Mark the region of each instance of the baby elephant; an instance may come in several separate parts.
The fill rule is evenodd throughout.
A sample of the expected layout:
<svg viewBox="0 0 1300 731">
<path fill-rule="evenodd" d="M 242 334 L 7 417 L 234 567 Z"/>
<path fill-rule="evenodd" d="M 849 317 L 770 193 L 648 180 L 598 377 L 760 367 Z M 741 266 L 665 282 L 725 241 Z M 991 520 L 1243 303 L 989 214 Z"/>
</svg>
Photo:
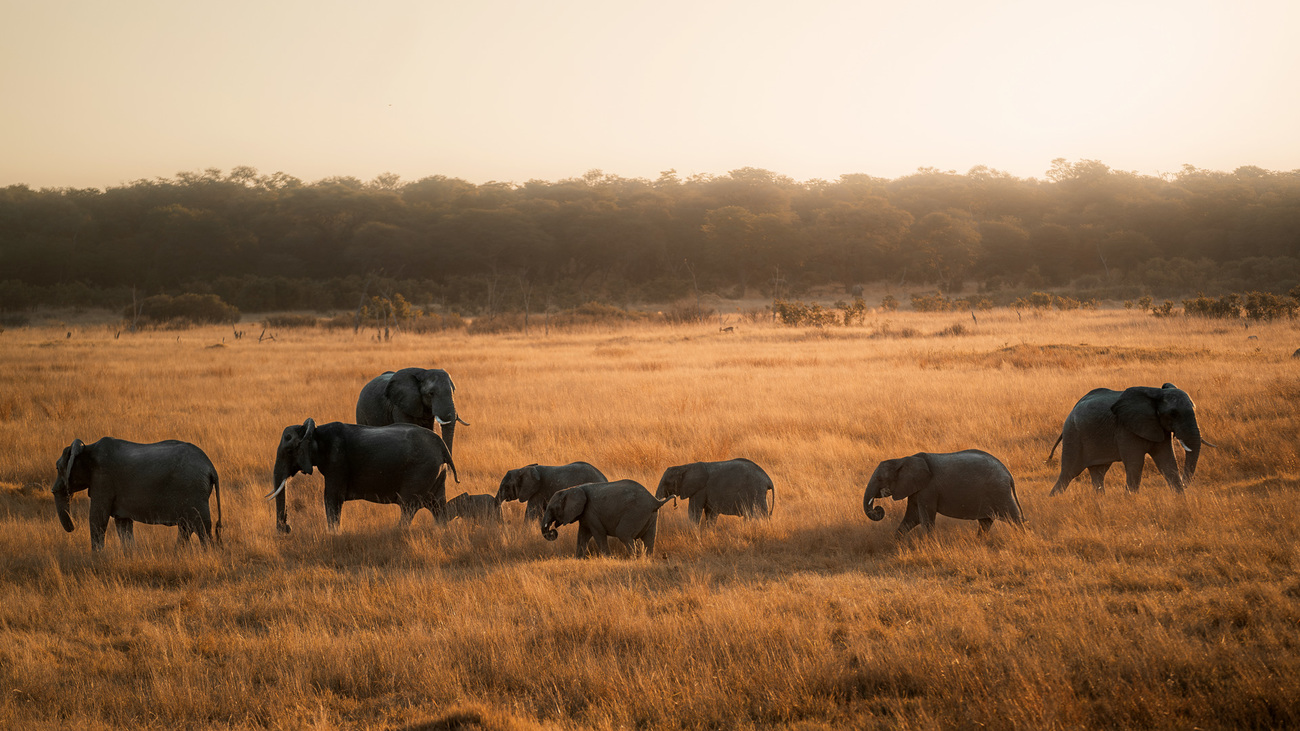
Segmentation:
<svg viewBox="0 0 1300 731">
<path fill-rule="evenodd" d="M 1005 466 L 996 458 L 982 450 L 965 450 L 951 453 L 919 453 L 908 457 L 885 460 L 875 470 L 865 491 L 863 505 L 864 511 L 871 520 L 878 521 L 884 518 L 884 508 L 873 506 L 874 500 L 892 496 L 894 500 L 908 499 L 906 513 L 897 528 L 897 535 L 902 536 L 919 524 L 932 532 L 936 514 L 962 519 L 979 521 L 981 534 L 989 530 L 995 517 L 1019 525 L 1023 523 L 1023 515 L 1015 491 L 1014 480 Z"/>
<path fill-rule="evenodd" d="M 653 552 L 656 532 L 658 510 L 667 501 L 653 497 L 644 486 L 632 480 L 584 484 L 559 491 L 549 501 L 539 524 L 546 540 L 555 540 L 558 536 L 557 526 L 578 522 L 579 527 L 575 557 L 582 558 L 587 554 L 589 540 L 594 539 L 599 553 L 609 555 L 608 536 L 613 535 L 632 551 L 634 541 L 642 540 L 647 556 Z"/>
<path fill-rule="evenodd" d="M 772 491 L 772 505 L 774 509 L 775 495 L 773 481 L 762 468 L 748 459 L 740 458 L 726 461 L 710 462 L 698 462 L 670 467 L 664 472 L 655 496 L 662 499 L 677 496 L 689 499 L 688 514 L 692 522 L 699 523 L 702 519 L 713 520 L 720 514 L 748 517 L 769 517 L 772 509 L 767 504 L 767 492 Z"/>
<path fill-rule="evenodd" d="M 209 498 L 214 489 L 217 496 L 216 540 L 220 541 L 221 517 L 219 482 L 216 470 L 204 452 L 194 444 L 173 440 L 144 444 L 105 437 L 88 446 L 78 439 L 65 449 L 56 463 L 57 474 L 52 489 L 58 516 L 65 530 L 71 532 L 76 529 L 70 511 L 70 495 L 87 489 L 90 499 L 90 535 L 92 551 L 102 550 L 109 517 L 113 518 L 118 535 L 125 547 L 133 540 L 133 522 L 178 527 L 178 543 L 187 542 L 191 534 L 198 534 L 201 543 L 207 544 L 213 529 L 209 508 Z"/>
<path fill-rule="evenodd" d="M 471 494 L 464 492 L 446 502 L 446 516 L 448 521 L 458 518 L 462 518 L 468 521 L 504 522 L 499 500 L 492 494 Z"/>
<path fill-rule="evenodd" d="M 533 464 L 510 470 L 502 477 L 496 497 L 500 501 L 519 501 L 527 504 L 524 517 L 525 521 L 537 520 L 542 514 L 551 497 L 560 490 L 582 484 L 608 481 L 605 475 L 590 463 L 579 461 L 565 465 L 553 466 Z"/>
</svg>

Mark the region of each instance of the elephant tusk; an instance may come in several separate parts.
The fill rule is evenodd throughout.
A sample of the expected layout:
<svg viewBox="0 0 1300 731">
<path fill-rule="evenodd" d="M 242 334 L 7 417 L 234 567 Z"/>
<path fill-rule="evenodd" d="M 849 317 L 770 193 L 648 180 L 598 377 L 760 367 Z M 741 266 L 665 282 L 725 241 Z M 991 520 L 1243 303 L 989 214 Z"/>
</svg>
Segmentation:
<svg viewBox="0 0 1300 731">
<path fill-rule="evenodd" d="M 1192 450 L 1188 447 L 1186 445 L 1181 439 L 1176 437 L 1177 442 L 1182 448 L 1185 452 L 1190 453 Z"/>
<path fill-rule="evenodd" d="M 285 488 L 287 484 L 287 479 L 281 482 L 276 490 L 264 497 L 269 500 L 275 497 L 281 493 Z"/>
<path fill-rule="evenodd" d="M 440 425 L 445 425 L 452 424 L 455 420 L 444 420 L 434 415 L 435 422 Z"/>
<path fill-rule="evenodd" d="M 470 424 L 462 419 L 461 419 L 459 415 L 456 417 L 456 421 L 463 425 L 468 426 L 470 426 Z"/>
</svg>

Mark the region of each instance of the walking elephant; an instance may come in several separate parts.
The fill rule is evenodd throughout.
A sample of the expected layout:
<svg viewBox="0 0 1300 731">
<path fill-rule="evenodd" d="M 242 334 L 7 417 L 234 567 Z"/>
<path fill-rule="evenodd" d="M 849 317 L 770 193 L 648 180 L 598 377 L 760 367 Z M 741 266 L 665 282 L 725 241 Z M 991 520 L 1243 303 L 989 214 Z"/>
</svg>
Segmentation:
<svg viewBox="0 0 1300 731">
<path fill-rule="evenodd" d="M 285 504 L 287 481 L 300 472 L 310 475 L 315 467 L 320 469 L 324 479 L 324 503 L 327 528 L 332 531 L 338 528 L 343 502 L 351 500 L 400 505 L 402 525 L 409 525 L 420 508 L 427 508 L 438 522 L 445 522 L 445 480 L 448 468 L 457 475 L 450 451 L 439 436 L 426 428 L 410 424 L 396 424 L 379 427 L 331 422 L 318 426 L 309 417 L 303 424 L 286 427 L 278 444 L 273 474 L 275 490 L 266 497 L 275 499 L 277 528 L 280 533 L 290 533 Z"/>
<path fill-rule="evenodd" d="M 1094 389 L 1080 399 L 1066 418 L 1061 433 L 1049 454 L 1049 461 L 1059 444 L 1062 450 L 1060 474 L 1050 493 L 1055 496 L 1085 469 L 1089 471 L 1094 489 L 1104 491 L 1104 476 L 1114 462 L 1122 462 L 1126 473 L 1128 490 L 1136 492 L 1140 487 L 1146 455 L 1150 455 L 1171 488 L 1180 493 L 1190 483 L 1194 475 L 1202 446 L 1214 446 L 1202 438 L 1192 398 L 1169 382 L 1160 387 L 1130 387 L 1121 392 L 1104 388 Z M 1171 437 L 1176 437 L 1186 450 L 1184 465 L 1180 475 Z"/>
<path fill-rule="evenodd" d="M 552 496 L 560 490 L 582 484 L 608 482 L 606 475 L 588 462 L 579 461 L 559 466 L 547 466 L 534 464 L 510 470 L 503 476 L 496 495 L 498 502 L 515 500 L 527 503 L 524 517 L 525 521 L 536 520 L 541 516 Z"/>
<path fill-rule="evenodd" d="M 216 491 L 217 520 L 215 526 L 215 540 L 220 541 L 221 521 L 219 477 L 211 461 L 201 449 L 190 443 L 173 440 L 144 444 L 106 437 L 88 445 L 78 438 L 65 448 L 56 463 L 56 475 L 52 490 L 58 516 L 65 531 L 72 532 L 76 527 L 70 512 L 70 495 L 85 490 L 90 498 L 89 522 L 92 551 L 102 550 L 109 519 L 113 519 L 120 540 L 126 548 L 133 540 L 133 522 L 178 527 L 178 544 L 187 542 L 191 534 L 197 534 L 204 545 L 214 536 L 209 507 L 209 496 Z"/>
<path fill-rule="evenodd" d="M 725 461 L 711 462 L 698 462 L 669 467 L 662 476 L 656 492 L 658 498 L 680 497 L 689 499 L 688 514 L 691 520 L 698 524 L 702 519 L 711 521 L 721 514 L 749 517 L 769 517 L 776 501 L 773 481 L 762 468 L 748 459 L 739 458 Z M 768 505 L 766 494 L 772 492 L 772 507 Z"/>
<path fill-rule="evenodd" d="M 875 470 L 864 493 L 863 510 L 872 521 L 883 520 L 884 508 L 873 504 L 875 500 L 891 497 L 895 500 L 908 499 L 906 511 L 895 532 L 900 537 L 918 525 L 932 532 L 938 513 L 953 518 L 978 521 L 981 534 L 990 530 L 994 519 L 1002 519 L 1017 525 L 1023 524 L 1024 518 L 1015 489 L 1013 477 L 1001 461 L 987 452 L 975 449 L 949 453 L 918 453 L 912 456 L 882 461 Z"/>
<path fill-rule="evenodd" d="M 436 424 L 441 426 L 443 440 L 449 452 L 453 449 L 454 439 L 457 422 L 469 426 L 459 416 L 454 403 L 455 384 L 444 369 L 405 368 L 400 370 L 386 372 L 368 382 L 360 392 L 356 409 L 356 424 L 380 427 L 391 424 L 415 424 L 432 430 Z"/>
<path fill-rule="evenodd" d="M 584 484 L 559 491 L 549 501 L 540 522 L 542 534 L 548 540 L 556 540 L 558 536 L 557 526 L 578 522 L 576 557 L 581 558 L 587 555 L 589 542 L 594 540 L 599 553 L 609 556 L 608 536 L 617 537 L 631 552 L 637 540 L 642 541 L 647 556 L 652 554 L 655 542 L 658 509 L 667 501 L 653 497 L 644 486 L 632 480 Z"/>
</svg>

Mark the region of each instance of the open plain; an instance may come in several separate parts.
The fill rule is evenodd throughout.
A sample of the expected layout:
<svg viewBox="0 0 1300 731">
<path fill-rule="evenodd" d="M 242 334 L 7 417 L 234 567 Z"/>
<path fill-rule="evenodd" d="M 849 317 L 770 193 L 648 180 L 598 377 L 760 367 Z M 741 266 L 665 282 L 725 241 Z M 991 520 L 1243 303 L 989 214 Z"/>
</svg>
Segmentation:
<svg viewBox="0 0 1300 731">
<path fill-rule="evenodd" d="M 1296 454 L 1300 413 L 1300 328 L 1291 321 L 1252 326 L 1120 310 L 1034 314 L 1000 311 L 969 314 L 878 313 L 863 326 L 806 330 L 771 326 L 613 326 L 531 335 L 403 334 L 379 343 L 372 333 L 283 330 L 264 343 L 220 328 L 114 335 L 116 327 L 39 327 L 0 334 L 0 728 L 938 728 L 1271 728 L 1300 726 L 1300 461 Z M 588 460 L 613 479 L 634 478 L 652 490 L 670 464 L 745 456 L 764 466 L 777 486 L 771 521 L 726 518 L 701 531 L 687 522 L 685 504 L 664 506 L 653 556 L 573 559 L 573 525 L 551 544 L 509 503 L 506 526 L 434 525 L 426 511 L 409 530 L 397 528 L 397 507 L 347 502 L 338 534 L 325 532 L 319 473 L 289 482 L 291 536 L 277 536 L 269 493 L 276 441 L 287 424 L 353 419 L 357 392 L 375 374 L 410 365 L 446 368 L 456 380 L 461 426 L 455 444 L 460 480 L 447 494 L 492 492 L 510 467 Z M 73 498 L 76 533 L 61 530 L 49 491 L 62 448 L 108 435 L 145 443 L 175 437 L 203 447 L 221 473 L 224 543 L 214 550 L 175 547 L 175 529 L 136 524 L 136 549 L 125 554 L 111 529 L 104 553 L 90 554 L 84 493 Z M 1047 497 L 1059 465 L 1043 463 L 1072 404 L 1091 388 L 1174 383 L 1195 399 L 1207 447 L 1189 491 L 1174 495 L 1148 460 L 1142 491 L 1128 494 L 1118 465 L 1100 495 L 1082 477 L 1060 496 Z M 1022 533 L 1001 522 L 982 538 L 973 523 L 942 519 L 931 536 L 892 537 L 904 504 L 888 500 L 885 521 L 872 524 L 862 513 L 862 491 L 877 461 L 913 452 L 985 448 L 1011 468 L 1028 522 Z"/>
</svg>

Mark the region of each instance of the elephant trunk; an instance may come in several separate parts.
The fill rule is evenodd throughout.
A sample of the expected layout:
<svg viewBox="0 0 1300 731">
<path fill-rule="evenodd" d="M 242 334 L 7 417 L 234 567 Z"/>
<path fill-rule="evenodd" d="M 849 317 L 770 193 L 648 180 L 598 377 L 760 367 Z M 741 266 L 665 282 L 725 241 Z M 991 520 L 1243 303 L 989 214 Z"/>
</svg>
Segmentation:
<svg viewBox="0 0 1300 731">
<path fill-rule="evenodd" d="M 439 421 L 442 432 L 441 436 L 446 445 L 449 454 L 454 454 L 453 449 L 453 445 L 456 428 L 456 422 L 454 412 L 450 421 Z"/>
<path fill-rule="evenodd" d="M 879 521 L 883 519 L 885 510 L 881 507 L 873 504 L 878 495 L 878 486 L 879 482 L 877 477 L 873 475 L 864 493 L 863 508 L 866 515 L 871 521 Z"/>
<path fill-rule="evenodd" d="M 1194 424 L 1184 433 L 1178 433 L 1178 437 L 1183 443 L 1187 450 L 1185 457 L 1183 472 L 1183 478 L 1184 486 L 1190 485 L 1194 475 L 1202 446 L 1202 440 L 1198 427 Z"/>
<path fill-rule="evenodd" d="M 558 531 L 555 526 L 559 523 L 552 510 L 548 508 L 544 513 L 540 521 L 540 527 L 543 537 L 549 541 L 555 541 L 558 537 Z"/>
<path fill-rule="evenodd" d="M 53 495 L 58 516 L 65 531 L 72 532 L 76 529 L 76 525 L 72 518 L 70 510 L 70 496 L 65 484 L 61 490 L 58 485 L 54 490 Z"/>
</svg>

